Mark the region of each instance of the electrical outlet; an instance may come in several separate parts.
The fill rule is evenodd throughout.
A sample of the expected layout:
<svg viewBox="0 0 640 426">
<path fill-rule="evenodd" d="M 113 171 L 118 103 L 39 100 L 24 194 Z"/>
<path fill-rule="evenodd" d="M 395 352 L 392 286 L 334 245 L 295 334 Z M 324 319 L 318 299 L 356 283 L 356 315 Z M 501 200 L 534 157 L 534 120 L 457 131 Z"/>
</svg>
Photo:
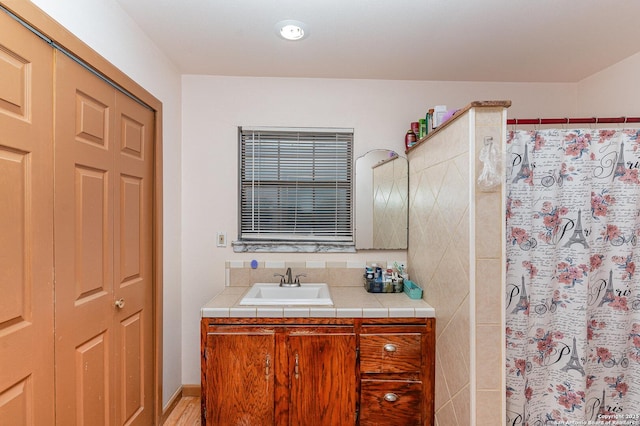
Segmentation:
<svg viewBox="0 0 640 426">
<path fill-rule="evenodd" d="M 226 247 L 227 243 L 226 234 L 225 232 L 218 232 L 217 235 L 217 246 L 220 247 Z"/>
</svg>

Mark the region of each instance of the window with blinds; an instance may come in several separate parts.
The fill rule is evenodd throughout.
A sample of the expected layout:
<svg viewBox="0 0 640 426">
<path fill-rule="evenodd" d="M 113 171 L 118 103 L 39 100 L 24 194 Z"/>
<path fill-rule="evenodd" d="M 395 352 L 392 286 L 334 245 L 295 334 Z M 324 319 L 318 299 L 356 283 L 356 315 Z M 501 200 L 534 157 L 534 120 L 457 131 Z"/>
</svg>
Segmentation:
<svg viewBox="0 0 640 426">
<path fill-rule="evenodd" d="M 353 242 L 352 193 L 353 131 L 342 129 L 303 129 L 253 128 L 240 127 L 239 131 L 240 151 L 240 241 L 317 242 Z"/>
</svg>

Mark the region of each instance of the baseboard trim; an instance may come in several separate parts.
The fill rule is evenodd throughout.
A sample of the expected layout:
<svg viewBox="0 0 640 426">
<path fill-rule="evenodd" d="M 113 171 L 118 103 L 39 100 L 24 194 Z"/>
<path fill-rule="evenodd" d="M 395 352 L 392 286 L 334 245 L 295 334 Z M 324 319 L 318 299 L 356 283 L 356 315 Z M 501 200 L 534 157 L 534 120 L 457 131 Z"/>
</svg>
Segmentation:
<svg viewBox="0 0 640 426">
<path fill-rule="evenodd" d="M 198 385 L 183 385 L 182 388 L 182 396 L 187 397 L 200 397 L 201 395 L 201 387 L 198 383 Z"/>
<path fill-rule="evenodd" d="M 172 396 L 166 406 L 164 407 L 161 420 L 161 424 L 164 424 L 172 412 L 176 407 L 182 397 L 201 397 L 201 385 L 182 385 Z"/>
<path fill-rule="evenodd" d="M 161 418 L 161 424 L 164 424 L 169 416 L 175 408 L 182 397 L 182 386 L 176 390 L 176 391 L 171 397 L 166 405 L 163 410 Z"/>
</svg>

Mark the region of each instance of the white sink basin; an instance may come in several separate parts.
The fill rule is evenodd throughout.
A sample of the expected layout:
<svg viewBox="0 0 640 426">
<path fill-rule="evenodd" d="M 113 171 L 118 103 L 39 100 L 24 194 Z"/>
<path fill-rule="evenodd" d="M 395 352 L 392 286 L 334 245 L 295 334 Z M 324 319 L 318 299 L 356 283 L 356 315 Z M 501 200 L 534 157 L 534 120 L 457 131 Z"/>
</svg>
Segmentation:
<svg viewBox="0 0 640 426">
<path fill-rule="evenodd" d="M 324 305 L 333 306 L 333 303 L 327 283 L 305 283 L 300 285 L 300 287 L 282 287 L 278 284 L 268 283 L 255 283 L 240 301 L 239 305 Z"/>
</svg>

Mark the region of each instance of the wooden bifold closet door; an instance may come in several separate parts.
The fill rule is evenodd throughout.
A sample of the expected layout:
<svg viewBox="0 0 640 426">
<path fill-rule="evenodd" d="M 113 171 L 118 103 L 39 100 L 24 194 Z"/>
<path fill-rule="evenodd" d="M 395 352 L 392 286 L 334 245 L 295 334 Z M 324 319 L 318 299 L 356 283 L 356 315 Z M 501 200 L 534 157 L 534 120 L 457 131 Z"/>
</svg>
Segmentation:
<svg viewBox="0 0 640 426">
<path fill-rule="evenodd" d="M 156 421 L 154 267 L 154 210 L 155 112 L 125 94 L 45 42 L 0 9 L 0 425 L 152 425 Z"/>
<path fill-rule="evenodd" d="M 53 50 L 4 13 L 0 11 L 0 425 L 49 425 L 54 423 L 54 391 L 53 252 L 53 83 L 52 72 Z"/>
<path fill-rule="evenodd" d="M 56 52 L 55 81 L 55 241 L 56 401 L 57 423 L 61 425 L 133 424 L 150 425 L 153 421 L 152 245 L 153 161 L 153 112 L 112 87 L 61 53 Z"/>
</svg>

